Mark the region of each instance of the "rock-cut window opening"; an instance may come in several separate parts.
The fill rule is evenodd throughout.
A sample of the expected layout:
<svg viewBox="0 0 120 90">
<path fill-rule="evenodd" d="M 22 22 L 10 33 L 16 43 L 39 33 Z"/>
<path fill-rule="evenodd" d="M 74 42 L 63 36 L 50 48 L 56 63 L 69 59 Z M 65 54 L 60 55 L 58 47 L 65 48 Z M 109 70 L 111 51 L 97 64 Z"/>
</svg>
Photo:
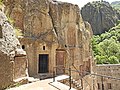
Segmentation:
<svg viewBox="0 0 120 90">
<path fill-rule="evenodd" d="M 2 31 L 2 26 L 0 24 L 0 38 L 4 37 L 3 36 Z"/>
<path fill-rule="evenodd" d="M 22 49 L 25 49 L 25 45 L 22 45 Z"/>
<path fill-rule="evenodd" d="M 112 87 L 111 83 L 107 83 L 108 87 L 108 89 L 112 89 Z"/>
<path fill-rule="evenodd" d="M 45 50 L 45 46 L 43 46 L 43 50 Z"/>
<path fill-rule="evenodd" d="M 98 87 L 99 90 L 100 88 L 100 83 L 97 83 Z"/>
</svg>

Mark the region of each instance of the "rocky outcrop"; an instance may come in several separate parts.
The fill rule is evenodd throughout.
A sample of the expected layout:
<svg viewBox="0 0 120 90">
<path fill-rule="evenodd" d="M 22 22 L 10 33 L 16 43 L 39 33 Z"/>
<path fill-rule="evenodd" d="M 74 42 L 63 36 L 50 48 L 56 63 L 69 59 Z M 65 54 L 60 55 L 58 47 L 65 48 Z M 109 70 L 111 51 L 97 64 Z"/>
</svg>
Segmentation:
<svg viewBox="0 0 120 90">
<path fill-rule="evenodd" d="M 92 61 L 92 54 L 90 45 L 90 41 L 92 34 L 92 32 L 91 27 L 89 23 L 83 21 L 81 16 L 79 7 L 70 3 L 56 2 L 58 1 L 48 0 L 14 0 L 14 2 L 12 2 L 8 1 L 4 2 L 6 6 L 6 10 L 8 10 L 8 15 L 10 15 L 10 17 L 15 17 L 13 19 L 22 21 L 23 26 L 24 27 L 22 27 L 18 25 L 18 21 L 15 21 L 15 23 L 19 28 L 23 28 L 24 36 L 25 37 L 20 39 L 21 43 L 25 46 L 25 50 L 26 50 L 29 62 L 28 63 L 28 69 L 30 76 L 34 76 L 38 74 L 40 71 L 40 55 L 44 54 L 49 56 L 49 63 L 45 62 L 48 64 L 48 72 L 51 73 L 53 72 L 53 67 L 60 65 L 62 65 L 68 68 L 68 66 L 75 70 L 75 66 L 79 71 L 81 66 L 81 72 L 87 71 L 89 72 L 91 71 Z M 72 76 L 76 77 L 80 75 L 73 72 Z M 23 17 L 22 20 L 19 16 Z M 15 5 L 12 7 L 10 6 Z"/>
<path fill-rule="evenodd" d="M 9 22 L 9 21 L 4 13 L 0 10 L 0 90 L 7 87 L 8 86 L 13 83 L 13 80 L 24 76 L 26 75 L 26 52 L 22 50 L 21 46 L 18 40 L 15 35 L 14 29 L 10 23 Z"/>
<path fill-rule="evenodd" d="M 80 8 L 76 5 L 75 5 L 68 3 L 58 2 L 54 0 L 37 0 L 33 2 L 32 0 L 16 0 L 12 1 L 12 0 L 9 1 L 3 0 L 5 5 L 6 5 L 6 9 L 7 13 L 15 22 L 15 26 L 16 26 L 22 30 L 23 30 L 25 38 L 26 37 L 28 37 L 34 39 L 41 39 L 41 41 L 47 41 L 47 42 L 51 41 L 56 42 L 49 38 L 47 37 L 51 34 L 55 35 L 54 36 L 54 40 L 57 40 L 58 40 L 59 37 L 59 41 L 64 40 L 65 36 L 64 35 L 64 31 L 70 27 L 77 25 L 76 27 L 79 29 L 85 28 L 84 23 L 81 16 L 79 9 Z M 24 24 L 22 28 L 20 25 L 18 25 L 19 22 L 20 20 L 22 25 L 23 24 Z M 19 20 L 19 21 L 17 21 L 15 20 Z M 84 32 L 86 31 L 84 30 L 83 30 Z M 23 18 L 18 18 L 21 17 Z M 75 30 L 75 27 L 74 28 Z M 57 36 L 57 39 L 56 38 Z"/>
<path fill-rule="evenodd" d="M 98 1 L 94 1 L 94 2 L 86 4 L 81 10 L 81 15 L 82 13 L 83 19 L 84 21 L 88 21 L 90 23 L 94 34 L 100 34 L 104 32 L 109 30 L 111 27 L 115 26 L 116 23 L 118 19 L 118 14 L 116 14 L 116 12 L 111 6 L 108 2 L 104 1 L 102 2 Z"/>
</svg>

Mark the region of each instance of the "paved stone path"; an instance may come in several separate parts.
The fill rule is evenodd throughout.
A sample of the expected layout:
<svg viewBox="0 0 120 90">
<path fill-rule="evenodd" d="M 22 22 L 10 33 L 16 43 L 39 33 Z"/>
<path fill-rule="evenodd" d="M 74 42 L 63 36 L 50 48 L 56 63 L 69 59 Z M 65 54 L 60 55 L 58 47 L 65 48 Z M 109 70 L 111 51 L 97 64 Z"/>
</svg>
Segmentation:
<svg viewBox="0 0 120 90">
<path fill-rule="evenodd" d="M 7 90 L 59 90 L 54 87 L 48 84 L 53 81 L 51 80 L 53 79 L 45 79 L 47 80 L 43 80 L 35 82 L 29 84 L 21 85 L 21 86 L 9 89 Z"/>
<path fill-rule="evenodd" d="M 53 82 L 53 79 L 51 78 L 51 79 L 45 79 L 45 80 L 36 81 L 37 82 L 29 83 L 29 84 L 22 85 L 18 87 L 12 88 L 7 90 L 69 90 L 69 86 L 66 85 L 65 84 L 63 84 L 56 81 L 54 83 L 51 83 L 51 82 Z M 60 77 L 56 78 L 58 81 L 60 78 L 63 78 L 63 79 L 66 78 L 66 76 L 60 76 Z M 57 86 L 59 89 L 55 88 L 54 86 Z M 76 90 L 72 88 L 71 90 Z M 51 83 L 51 85 L 49 83 Z M 52 86 L 52 85 L 54 85 Z"/>
</svg>

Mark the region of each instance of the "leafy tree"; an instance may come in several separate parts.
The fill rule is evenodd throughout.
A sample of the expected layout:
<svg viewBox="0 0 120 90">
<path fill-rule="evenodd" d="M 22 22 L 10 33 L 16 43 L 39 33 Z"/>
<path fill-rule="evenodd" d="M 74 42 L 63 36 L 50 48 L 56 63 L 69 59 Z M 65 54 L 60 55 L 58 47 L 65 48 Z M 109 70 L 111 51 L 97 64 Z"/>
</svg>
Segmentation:
<svg viewBox="0 0 120 90">
<path fill-rule="evenodd" d="M 101 35 L 93 36 L 92 42 L 92 46 L 95 58 L 96 58 L 98 64 L 116 64 L 120 63 L 120 24 L 117 25 L 117 26 L 110 29 L 109 31 L 102 34 Z"/>
<path fill-rule="evenodd" d="M 114 56 L 110 56 L 108 59 L 108 62 L 110 62 L 110 64 L 118 64 L 119 62 L 118 58 Z"/>
</svg>

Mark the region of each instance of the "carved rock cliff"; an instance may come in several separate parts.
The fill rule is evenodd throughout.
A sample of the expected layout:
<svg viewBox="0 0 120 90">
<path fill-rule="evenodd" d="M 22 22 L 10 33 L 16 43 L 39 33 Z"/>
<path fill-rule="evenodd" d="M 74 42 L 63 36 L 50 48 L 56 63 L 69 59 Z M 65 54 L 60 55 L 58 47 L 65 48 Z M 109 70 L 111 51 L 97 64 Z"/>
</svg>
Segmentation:
<svg viewBox="0 0 120 90">
<path fill-rule="evenodd" d="M 49 65 L 45 66 L 48 67 L 46 71 L 51 74 L 53 71 L 53 67 L 57 66 L 58 65 L 64 65 L 67 69 L 69 65 L 72 69 L 75 69 L 75 67 L 82 72 L 86 71 L 90 72 L 92 69 L 92 53 L 90 45 L 90 41 L 92 34 L 92 32 L 91 27 L 89 23 L 82 20 L 82 16 L 81 16 L 79 7 L 70 3 L 56 2 L 58 1 L 48 0 L 13 0 L 15 1 L 10 0 L 4 2 L 6 6 L 6 10 L 9 16 L 13 18 L 15 22 L 15 26 L 19 27 L 23 32 L 24 38 L 20 39 L 21 43 L 25 46 L 25 49 L 27 53 L 28 61 L 28 71 L 30 76 L 34 76 L 41 72 L 40 63 L 40 55 L 46 54 L 45 55 L 47 56 L 48 54 L 49 62 L 45 62 Z M 79 76 L 78 73 L 72 73 L 72 76 L 76 77 Z M 81 70 L 80 68 L 81 65 Z"/>
<path fill-rule="evenodd" d="M 73 32 L 75 29 L 79 29 L 79 30 L 84 33 L 89 32 L 90 36 L 92 36 L 92 32 L 91 29 L 87 30 L 86 31 L 85 25 L 82 19 L 82 17 L 80 13 L 79 7 L 70 3 L 59 2 L 54 0 L 34 0 L 36 1 L 28 0 L 7 0 L 3 0 L 6 7 L 5 11 L 7 11 L 7 13 L 10 17 L 14 19 L 14 25 L 22 30 L 23 30 L 24 35 L 25 37 L 29 37 L 35 39 L 41 39 L 41 41 L 45 41 L 52 42 L 53 40 L 53 38 L 46 38 L 50 35 L 53 34 L 54 36 L 54 40 L 59 39 L 60 42 L 61 40 L 64 42 L 65 35 L 65 31 L 67 31 L 67 29 L 73 29 Z M 84 35 L 85 37 L 85 34 Z"/>
</svg>

